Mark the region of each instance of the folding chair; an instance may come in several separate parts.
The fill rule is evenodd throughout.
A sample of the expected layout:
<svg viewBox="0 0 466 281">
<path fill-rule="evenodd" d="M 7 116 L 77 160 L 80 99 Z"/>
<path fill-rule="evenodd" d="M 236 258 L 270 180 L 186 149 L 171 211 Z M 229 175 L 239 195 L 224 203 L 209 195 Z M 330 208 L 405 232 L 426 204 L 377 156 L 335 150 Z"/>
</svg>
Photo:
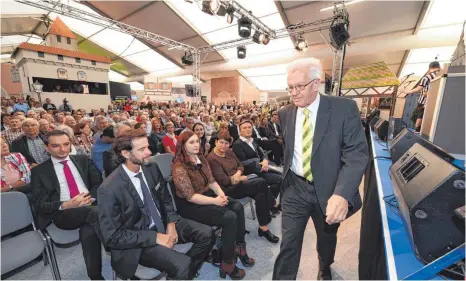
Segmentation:
<svg viewBox="0 0 466 281">
<path fill-rule="evenodd" d="M 36 229 L 27 196 L 20 192 L 8 192 L 6 193 L 1 193 L 1 234 L 2 238 L 26 227 L 32 225 L 33 229 L 3 240 L 1 244 L 1 255 L 2 259 L 1 268 L 1 274 L 9 272 L 37 258 L 42 254 L 45 266 L 49 260 L 52 274 L 54 280 L 58 280 L 55 269 L 55 265 L 51 253 L 53 249 L 49 248 L 45 237 L 41 231 Z"/>
</svg>

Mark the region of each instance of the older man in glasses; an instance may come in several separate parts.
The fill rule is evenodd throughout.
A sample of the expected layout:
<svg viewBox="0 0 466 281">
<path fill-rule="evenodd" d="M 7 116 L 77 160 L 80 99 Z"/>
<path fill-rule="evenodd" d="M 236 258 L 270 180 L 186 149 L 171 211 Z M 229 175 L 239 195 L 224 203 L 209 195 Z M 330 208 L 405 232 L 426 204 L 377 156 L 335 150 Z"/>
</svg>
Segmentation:
<svg viewBox="0 0 466 281">
<path fill-rule="evenodd" d="M 319 60 L 311 58 L 295 60 L 288 67 L 288 89 L 292 103 L 282 108 L 278 113 L 282 128 L 284 151 L 284 177 L 282 187 L 282 240 L 280 252 L 275 263 L 273 279 L 288 280 L 296 280 L 299 265 L 305 228 L 311 216 L 317 233 L 317 249 L 319 264 L 318 280 L 332 280 L 330 266 L 334 260 L 339 223 L 361 208 L 361 200 L 358 189 L 368 161 L 368 147 L 360 119 L 358 107 L 354 101 L 345 98 L 321 95 L 318 91 L 322 75 L 322 67 Z"/>
</svg>

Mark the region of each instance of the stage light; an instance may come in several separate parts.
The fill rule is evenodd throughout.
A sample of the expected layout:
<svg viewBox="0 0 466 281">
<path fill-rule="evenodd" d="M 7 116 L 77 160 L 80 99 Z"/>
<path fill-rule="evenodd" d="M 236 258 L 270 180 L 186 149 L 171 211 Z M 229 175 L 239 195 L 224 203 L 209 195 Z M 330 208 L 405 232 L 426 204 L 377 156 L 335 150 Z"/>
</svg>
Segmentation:
<svg viewBox="0 0 466 281">
<path fill-rule="evenodd" d="M 270 41 L 270 37 L 268 35 L 264 35 L 264 39 L 262 40 L 262 44 L 267 45 Z"/>
<path fill-rule="evenodd" d="M 244 59 L 246 56 L 246 47 L 244 46 L 238 46 L 237 49 L 237 57 L 240 59 Z"/>
<path fill-rule="evenodd" d="M 221 6 L 219 0 L 208 0 L 202 2 L 202 11 L 208 14 L 212 15 L 216 15 L 219 10 Z"/>
<path fill-rule="evenodd" d="M 347 28 L 347 23 L 342 20 L 338 20 L 340 21 L 333 22 L 330 28 L 329 36 L 330 36 L 331 41 L 331 45 L 338 50 L 349 40 L 350 36 L 350 35 Z"/>
<path fill-rule="evenodd" d="M 234 14 L 235 10 L 231 4 L 226 10 L 226 19 L 228 24 L 231 24 L 233 22 L 234 18 Z"/>
<path fill-rule="evenodd" d="M 295 47 L 297 51 L 304 52 L 308 50 L 308 44 L 306 40 L 302 37 L 301 36 L 297 38 Z"/>
<path fill-rule="evenodd" d="M 255 31 L 254 35 L 253 36 L 253 40 L 252 38 L 253 42 L 254 42 L 258 44 L 262 44 L 263 41 L 265 37 L 265 35 L 259 31 Z"/>
<path fill-rule="evenodd" d="M 242 17 L 238 22 L 238 32 L 240 37 L 246 38 L 250 37 L 251 33 L 251 22 L 248 18 L 244 17 Z"/>
<path fill-rule="evenodd" d="M 182 63 L 186 65 L 192 65 L 193 63 L 193 57 L 191 53 L 189 54 L 185 53 L 185 54 L 181 59 Z"/>
</svg>

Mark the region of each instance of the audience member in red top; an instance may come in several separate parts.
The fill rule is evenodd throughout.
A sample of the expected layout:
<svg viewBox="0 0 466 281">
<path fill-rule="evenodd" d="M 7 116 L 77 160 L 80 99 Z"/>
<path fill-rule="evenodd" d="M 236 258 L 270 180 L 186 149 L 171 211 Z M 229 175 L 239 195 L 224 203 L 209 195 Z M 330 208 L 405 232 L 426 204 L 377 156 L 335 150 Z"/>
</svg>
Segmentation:
<svg viewBox="0 0 466 281">
<path fill-rule="evenodd" d="M 170 153 L 174 155 L 175 155 L 178 138 L 174 133 L 175 128 L 173 123 L 171 122 L 167 122 L 165 126 L 166 130 L 166 135 L 163 137 L 162 142 L 166 153 Z"/>
</svg>

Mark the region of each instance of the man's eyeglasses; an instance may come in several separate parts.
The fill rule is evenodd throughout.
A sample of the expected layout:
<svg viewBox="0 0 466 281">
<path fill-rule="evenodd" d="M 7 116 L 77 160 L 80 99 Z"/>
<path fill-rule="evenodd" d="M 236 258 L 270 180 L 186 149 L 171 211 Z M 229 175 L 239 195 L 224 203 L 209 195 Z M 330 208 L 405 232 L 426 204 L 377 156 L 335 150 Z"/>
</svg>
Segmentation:
<svg viewBox="0 0 466 281">
<path fill-rule="evenodd" d="M 301 91 L 305 89 L 308 85 L 317 80 L 318 79 L 314 79 L 305 84 L 302 84 L 294 86 L 290 86 L 285 89 L 290 93 L 294 90 Z"/>
</svg>

